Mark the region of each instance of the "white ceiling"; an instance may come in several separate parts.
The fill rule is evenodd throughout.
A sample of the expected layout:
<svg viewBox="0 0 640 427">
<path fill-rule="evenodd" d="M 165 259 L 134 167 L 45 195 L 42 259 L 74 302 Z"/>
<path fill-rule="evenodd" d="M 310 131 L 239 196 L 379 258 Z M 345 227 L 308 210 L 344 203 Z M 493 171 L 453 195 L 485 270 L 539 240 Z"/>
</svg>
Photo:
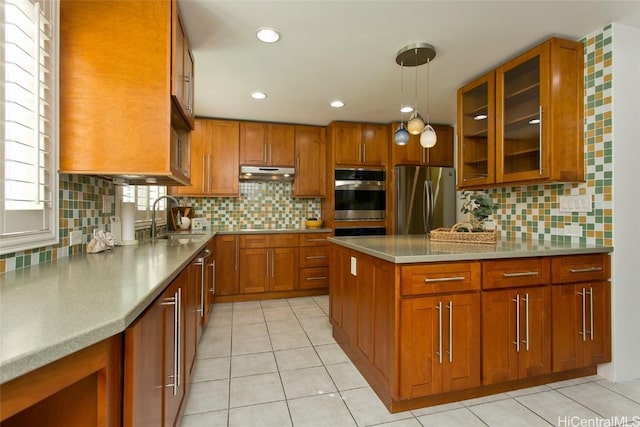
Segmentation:
<svg viewBox="0 0 640 427">
<path fill-rule="evenodd" d="M 430 121 L 436 123 L 455 123 L 456 91 L 460 86 L 551 36 L 579 39 L 613 22 L 640 28 L 640 1 L 325 1 L 241 1 L 179 0 L 196 63 L 196 83 L 195 112 L 198 116 L 323 125 L 335 120 L 342 120 L 386 123 L 400 119 L 400 66 L 395 63 L 396 52 L 404 46 L 416 42 L 427 42 L 435 47 L 437 54 L 430 66 Z M 424 114 L 427 108 L 427 65 L 418 67 L 418 110 Z M 404 69 L 404 104 L 413 104 L 416 67 Z M 264 26 L 278 29 L 282 38 L 277 44 L 263 44 L 255 36 L 255 30 Z M 256 90 L 268 93 L 267 99 L 258 102 L 249 96 Z M 343 100 L 346 104 L 342 109 L 330 108 L 329 103 L 335 99 Z"/>
</svg>

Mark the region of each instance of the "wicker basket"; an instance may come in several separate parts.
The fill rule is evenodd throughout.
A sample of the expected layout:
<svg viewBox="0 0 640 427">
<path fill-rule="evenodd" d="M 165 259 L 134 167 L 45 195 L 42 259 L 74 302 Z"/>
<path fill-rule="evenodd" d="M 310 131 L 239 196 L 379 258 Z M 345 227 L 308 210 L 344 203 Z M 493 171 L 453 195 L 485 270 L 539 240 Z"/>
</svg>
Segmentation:
<svg viewBox="0 0 640 427">
<path fill-rule="evenodd" d="M 468 230 L 472 230 L 472 225 L 468 223 L 456 223 L 451 229 L 445 228 L 440 228 L 430 231 L 430 240 L 437 242 L 456 242 L 467 243 L 494 244 L 496 241 L 496 232 L 494 231 L 470 232 L 472 231 L 462 232 L 457 231 L 459 227 L 464 227 Z"/>
</svg>

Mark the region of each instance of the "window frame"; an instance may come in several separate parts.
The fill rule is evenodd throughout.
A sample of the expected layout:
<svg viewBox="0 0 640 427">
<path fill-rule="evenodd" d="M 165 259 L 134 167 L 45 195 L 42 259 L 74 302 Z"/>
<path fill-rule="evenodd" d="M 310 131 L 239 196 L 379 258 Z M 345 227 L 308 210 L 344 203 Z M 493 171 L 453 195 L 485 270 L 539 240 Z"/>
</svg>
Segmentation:
<svg viewBox="0 0 640 427">
<path fill-rule="evenodd" d="M 45 177 L 41 177 L 38 170 L 38 186 L 48 186 L 50 194 L 50 199 L 39 202 L 49 204 L 48 208 L 43 208 L 41 218 L 47 218 L 48 226 L 40 230 L 31 230 L 20 232 L 0 232 L 0 255 L 10 254 L 32 249 L 50 246 L 57 246 L 59 242 L 59 176 L 58 172 L 59 164 L 59 21 L 59 1 L 53 0 L 24 0 L 33 4 L 37 3 L 48 7 L 49 17 L 50 33 L 44 37 L 49 37 L 50 50 L 44 52 L 50 57 L 50 97 L 44 100 L 37 96 L 37 110 L 41 112 L 47 108 L 42 106 L 49 102 L 49 115 L 45 116 L 49 124 L 50 131 L 47 135 L 50 142 L 50 148 L 44 152 L 50 157 L 49 168 Z M 2 84 L 0 95 L 2 102 L 0 113 L 1 132 L 3 136 L 0 151 L 0 162 L 3 166 L 0 179 L 0 196 L 1 220 L 6 222 L 5 195 L 5 122 L 6 118 L 5 111 L 5 83 L 6 79 L 5 70 L 5 51 L 2 51 L 2 67 L 0 77 Z M 5 0 L 2 5 L 2 17 L 6 16 L 5 8 L 9 6 Z M 5 34 L 2 34 L 3 44 L 6 48 Z M 40 125 L 36 125 L 35 130 L 40 132 Z M 42 55 L 42 49 L 38 49 L 38 54 Z"/>
</svg>

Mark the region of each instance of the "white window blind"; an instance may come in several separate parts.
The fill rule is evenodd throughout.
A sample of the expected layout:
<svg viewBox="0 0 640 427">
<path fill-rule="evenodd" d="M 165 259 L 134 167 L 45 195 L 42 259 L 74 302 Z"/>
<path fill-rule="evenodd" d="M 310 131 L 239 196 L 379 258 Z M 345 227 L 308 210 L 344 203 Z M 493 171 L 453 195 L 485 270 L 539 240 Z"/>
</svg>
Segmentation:
<svg viewBox="0 0 640 427">
<path fill-rule="evenodd" d="M 166 195 L 166 186 L 135 186 L 131 185 L 122 187 L 122 202 L 132 202 L 136 203 L 136 221 L 140 227 L 147 226 L 146 222 L 150 223 L 152 216 L 151 211 L 153 203 L 157 198 Z M 166 210 L 167 200 L 163 199 L 158 203 L 157 208 L 156 222 L 163 225 L 166 221 L 166 216 L 163 212 Z"/>
<path fill-rule="evenodd" d="M 2 168 L 0 175 L 0 253 L 8 253 L 58 243 L 58 184 L 57 167 L 58 97 L 57 93 L 58 29 L 58 2 L 54 0 L 4 0 L 0 5 L 2 60 L 0 74 L 2 106 L 0 120 L 1 131 L 3 135 L 0 152 Z"/>
</svg>

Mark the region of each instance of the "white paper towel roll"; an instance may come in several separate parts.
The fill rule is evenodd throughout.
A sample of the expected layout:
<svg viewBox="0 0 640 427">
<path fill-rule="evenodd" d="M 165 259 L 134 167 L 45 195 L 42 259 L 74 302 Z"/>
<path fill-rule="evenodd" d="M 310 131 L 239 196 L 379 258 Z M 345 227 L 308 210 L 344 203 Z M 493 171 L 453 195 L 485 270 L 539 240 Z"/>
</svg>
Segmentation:
<svg viewBox="0 0 640 427">
<path fill-rule="evenodd" d="M 135 218 L 136 210 L 135 203 L 131 202 L 123 202 L 121 208 L 122 239 L 123 244 L 127 244 L 127 242 L 135 242 Z"/>
</svg>

